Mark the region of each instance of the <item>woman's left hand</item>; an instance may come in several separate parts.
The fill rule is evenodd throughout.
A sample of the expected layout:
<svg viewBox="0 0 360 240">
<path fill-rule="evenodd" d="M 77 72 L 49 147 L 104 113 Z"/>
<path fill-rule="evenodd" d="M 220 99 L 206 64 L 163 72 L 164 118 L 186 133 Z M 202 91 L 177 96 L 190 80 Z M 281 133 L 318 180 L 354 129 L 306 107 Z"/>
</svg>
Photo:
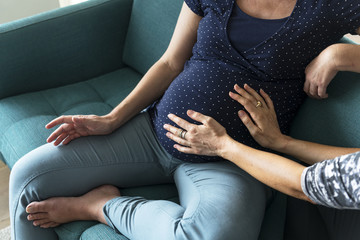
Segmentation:
<svg viewBox="0 0 360 240">
<path fill-rule="evenodd" d="M 338 72 L 336 63 L 337 45 L 335 44 L 330 46 L 324 50 L 306 67 L 305 71 L 306 77 L 304 85 L 304 90 L 308 96 L 317 99 L 323 99 L 328 97 L 327 88 L 329 84 Z"/>
<path fill-rule="evenodd" d="M 201 123 L 200 125 L 192 124 L 185 120 L 173 114 L 168 115 L 169 119 L 176 123 L 180 128 L 175 127 L 168 124 L 164 124 L 164 128 L 169 132 L 165 135 L 174 141 L 178 143 L 173 146 L 179 151 L 189 154 L 194 154 L 212 156 L 219 156 L 222 148 L 230 138 L 227 134 L 225 128 L 218 123 L 217 121 L 210 117 L 194 111 L 188 109 L 187 114 L 191 119 Z"/>
</svg>

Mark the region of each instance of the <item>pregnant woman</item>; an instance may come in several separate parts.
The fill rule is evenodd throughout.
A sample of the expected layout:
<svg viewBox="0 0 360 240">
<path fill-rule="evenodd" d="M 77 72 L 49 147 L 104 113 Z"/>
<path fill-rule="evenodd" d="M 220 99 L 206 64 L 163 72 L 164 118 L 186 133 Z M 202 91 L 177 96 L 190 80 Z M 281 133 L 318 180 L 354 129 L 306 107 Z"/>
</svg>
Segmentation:
<svg viewBox="0 0 360 240">
<path fill-rule="evenodd" d="M 257 90 L 262 87 L 271 97 L 278 112 L 278 119 L 281 130 L 286 133 L 290 123 L 305 95 L 303 91 L 306 66 L 308 78 L 305 87 L 309 93 L 319 97 L 326 97 L 326 83 L 318 82 L 317 73 L 329 69 L 328 64 L 334 52 L 334 44 L 346 33 L 360 27 L 360 6 L 347 1 L 341 2 L 329 0 L 223 0 L 185 0 L 169 47 L 159 61 L 152 66 L 132 92 L 111 112 L 104 116 L 62 116 L 49 123 L 46 127 L 61 126 L 48 137 L 49 143 L 29 153 L 17 162 L 12 171 L 10 182 L 10 210 L 13 239 L 58 239 L 52 227 L 75 220 L 96 220 L 108 225 L 131 239 L 204 239 L 208 240 L 227 239 L 257 239 L 267 201 L 271 196 L 271 190 L 235 165 L 218 157 L 188 155 L 173 148 L 174 142 L 167 137 L 163 125 L 172 121 L 166 115 L 173 113 L 190 121 L 185 111 L 190 108 L 213 117 L 227 129 L 230 136 L 236 140 L 252 147 L 261 148 L 252 138 L 237 115 L 238 103 L 228 98 L 228 93 L 234 85 L 247 83 Z M 122 196 L 118 188 L 164 183 L 175 182 L 179 191 L 180 205 L 167 201 L 152 201 L 139 197 Z M 139 112 L 151 105 L 146 111 Z"/>
</svg>

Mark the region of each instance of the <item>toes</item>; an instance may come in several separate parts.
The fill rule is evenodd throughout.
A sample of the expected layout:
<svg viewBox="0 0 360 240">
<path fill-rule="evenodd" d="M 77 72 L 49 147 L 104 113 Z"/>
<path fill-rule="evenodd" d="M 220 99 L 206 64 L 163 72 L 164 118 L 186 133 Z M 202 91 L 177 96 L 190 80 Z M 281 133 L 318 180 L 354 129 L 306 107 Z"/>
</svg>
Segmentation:
<svg viewBox="0 0 360 240">
<path fill-rule="evenodd" d="M 43 212 L 40 209 L 42 204 L 40 203 L 42 202 L 34 202 L 30 203 L 26 208 L 26 212 L 28 213 L 30 213 Z"/>
<path fill-rule="evenodd" d="M 32 214 L 29 214 L 27 218 L 27 219 L 31 221 L 32 220 L 37 220 L 44 219 L 48 218 L 48 213 L 36 213 Z"/>
<path fill-rule="evenodd" d="M 33 202 L 29 204 L 26 208 L 26 213 L 32 214 L 33 213 L 41 213 L 48 212 L 51 207 L 51 203 L 47 200 L 39 202 Z"/>
<path fill-rule="evenodd" d="M 41 219 L 39 220 L 33 221 L 33 225 L 36 226 L 46 225 L 47 224 L 52 222 L 48 219 Z"/>
</svg>

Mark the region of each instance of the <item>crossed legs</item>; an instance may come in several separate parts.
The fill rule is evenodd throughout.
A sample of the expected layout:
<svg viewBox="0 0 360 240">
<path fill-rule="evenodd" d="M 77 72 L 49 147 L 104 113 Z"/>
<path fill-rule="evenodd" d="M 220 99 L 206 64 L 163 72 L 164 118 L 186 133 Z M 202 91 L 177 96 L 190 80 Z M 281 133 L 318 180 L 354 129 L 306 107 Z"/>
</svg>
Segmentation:
<svg viewBox="0 0 360 240">
<path fill-rule="evenodd" d="M 174 178 L 179 191 L 180 205 L 167 201 L 152 201 L 139 197 L 123 197 L 116 187 L 128 187 L 173 182 L 172 178 L 165 175 L 163 167 L 172 160 L 155 142 L 152 131 L 143 128 L 147 120 L 141 115 L 111 135 L 78 139 L 67 146 L 54 147 L 48 143 L 23 157 L 15 166 L 11 175 L 10 190 L 12 237 L 17 240 L 28 239 L 58 239 L 53 229 L 34 226 L 52 227 L 64 222 L 76 220 L 97 220 L 107 224 L 131 239 L 205 239 L 209 240 L 226 239 L 257 239 L 266 205 L 267 188 L 234 165 L 228 162 L 197 164 L 181 164 L 175 171 Z"/>
</svg>

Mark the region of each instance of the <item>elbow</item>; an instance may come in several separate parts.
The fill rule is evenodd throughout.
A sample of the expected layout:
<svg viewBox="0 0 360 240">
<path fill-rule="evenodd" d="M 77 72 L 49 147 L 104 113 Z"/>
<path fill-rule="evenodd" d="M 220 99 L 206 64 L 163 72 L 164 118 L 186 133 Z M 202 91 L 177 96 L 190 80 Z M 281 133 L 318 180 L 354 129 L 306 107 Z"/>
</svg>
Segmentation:
<svg viewBox="0 0 360 240">
<path fill-rule="evenodd" d="M 291 196 L 296 198 L 302 200 L 309 202 L 313 204 L 317 204 L 311 200 L 302 190 L 295 190 L 291 195 Z"/>
<path fill-rule="evenodd" d="M 166 66 L 167 69 L 176 76 L 180 74 L 183 71 L 185 62 L 173 60 L 173 59 L 164 55 L 164 56 L 160 58 L 159 62 L 163 65 Z"/>
</svg>

